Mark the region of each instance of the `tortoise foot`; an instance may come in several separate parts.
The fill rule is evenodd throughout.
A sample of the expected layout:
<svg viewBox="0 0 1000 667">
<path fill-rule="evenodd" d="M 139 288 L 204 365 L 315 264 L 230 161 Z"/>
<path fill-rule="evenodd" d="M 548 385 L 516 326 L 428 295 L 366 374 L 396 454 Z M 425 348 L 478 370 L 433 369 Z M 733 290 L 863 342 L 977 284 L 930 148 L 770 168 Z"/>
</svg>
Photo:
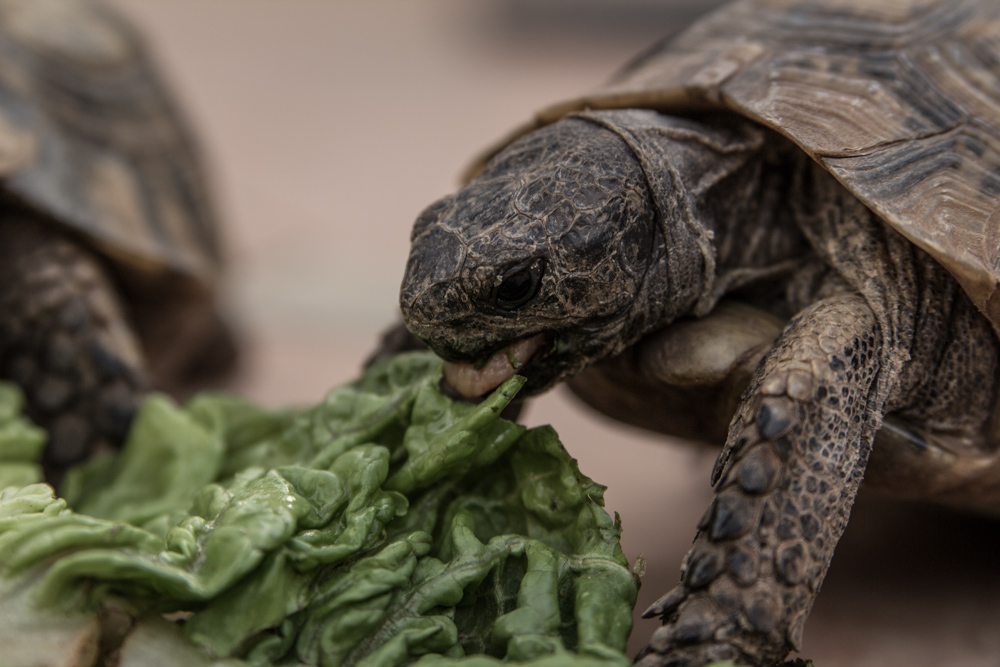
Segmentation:
<svg viewBox="0 0 1000 667">
<path fill-rule="evenodd" d="M 866 413 L 879 366 L 877 350 L 878 326 L 866 303 L 855 294 L 826 299 L 792 320 L 760 367 L 731 426 L 728 442 L 713 472 L 716 496 L 698 526 L 698 534 L 683 566 L 681 583 L 649 608 L 644 616 L 665 619 L 638 660 L 639 665 L 696 667 L 725 659 L 744 665 L 772 665 L 800 646 L 804 624 L 844 528 L 870 451 L 873 429 Z"/>
<path fill-rule="evenodd" d="M 3 266 L 0 285 L 0 375 L 19 384 L 25 392 L 27 415 L 51 434 L 43 458 L 47 479 L 56 483 L 67 466 L 85 460 L 101 443 L 120 447 L 148 384 L 142 355 L 113 287 L 98 261 L 85 249 L 58 234 L 28 220 L 6 220 L 0 229 Z"/>
</svg>

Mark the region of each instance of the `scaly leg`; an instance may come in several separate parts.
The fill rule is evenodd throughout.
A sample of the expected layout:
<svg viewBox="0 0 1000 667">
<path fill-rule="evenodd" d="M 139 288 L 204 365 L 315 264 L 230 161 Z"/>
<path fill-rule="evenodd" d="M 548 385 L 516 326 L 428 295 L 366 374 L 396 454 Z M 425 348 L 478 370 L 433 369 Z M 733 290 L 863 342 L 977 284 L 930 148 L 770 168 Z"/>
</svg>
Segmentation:
<svg viewBox="0 0 1000 667">
<path fill-rule="evenodd" d="M 85 459 L 99 442 L 120 446 L 142 395 L 148 388 L 142 355 L 114 289 L 98 261 L 89 251 L 57 231 L 27 218 L 9 214 L 0 220 L 0 376 L 18 383 L 25 390 L 27 415 L 51 432 L 43 461 L 49 481 L 57 481 L 66 466 Z"/>
<path fill-rule="evenodd" d="M 713 476 L 717 496 L 700 523 L 695 541 L 683 564 L 681 584 L 650 607 L 645 616 L 662 616 L 664 623 L 637 659 L 641 667 L 694 667 L 725 658 L 752 665 L 771 664 L 799 646 L 803 626 L 844 528 L 867 462 L 881 405 L 874 405 L 879 367 L 880 329 L 872 312 L 860 295 L 850 294 L 820 300 L 793 319 L 765 358 L 741 403 Z"/>
</svg>

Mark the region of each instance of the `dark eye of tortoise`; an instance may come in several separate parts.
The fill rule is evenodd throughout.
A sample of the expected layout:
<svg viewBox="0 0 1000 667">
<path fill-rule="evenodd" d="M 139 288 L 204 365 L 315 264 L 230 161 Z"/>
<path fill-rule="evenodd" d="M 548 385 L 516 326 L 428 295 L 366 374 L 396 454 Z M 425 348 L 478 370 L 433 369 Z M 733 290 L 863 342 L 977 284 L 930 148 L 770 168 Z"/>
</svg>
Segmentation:
<svg viewBox="0 0 1000 667">
<path fill-rule="evenodd" d="M 541 259 L 536 258 L 514 266 L 506 270 L 493 292 L 492 301 L 499 308 L 505 310 L 515 310 L 528 302 L 537 294 L 544 269 L 544 264 Z"/>
</svg>

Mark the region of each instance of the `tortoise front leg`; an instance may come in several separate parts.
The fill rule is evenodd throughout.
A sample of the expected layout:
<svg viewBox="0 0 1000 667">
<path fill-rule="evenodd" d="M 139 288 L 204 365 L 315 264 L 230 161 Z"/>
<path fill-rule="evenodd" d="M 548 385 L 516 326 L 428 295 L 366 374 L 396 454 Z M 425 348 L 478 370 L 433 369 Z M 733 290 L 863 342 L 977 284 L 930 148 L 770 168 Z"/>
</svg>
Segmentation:
<svg viewBox="0 0 1000 667">
<path fill-rule="evenodd" d="M 57 483 L 66 467 L 87 458 L 99 443 L 120 446 L 148 383 L 143 356 L 112 284 L 94 255 L 71 239 L 29 218 L 9 213 L 0 219 L 0 378 L 14 380 L 25 391 L 27 415 L 50 432 L 43 460 L 47 480 Z"/>
<path fill-rule="evenodd" d="M 859 295 L 844 295 L 821 300 L 793 319 L 765 358 L 743 398 L 712 477 L 717 495 L 699 525 L 694 545 L 683 563 L 681 583 L 647 610 L 646 617 L 662 616 L 664 623 L 637 659 L 640 666 L 696 666 L 727 658 L 743 664 L 761 665 L 780 660 L 799 646 L 803 626 L 844 529 L 869 456 L 878 406 L 873 406 L 879 369 L 880 329 L 872 312 Z"/>
</svg>

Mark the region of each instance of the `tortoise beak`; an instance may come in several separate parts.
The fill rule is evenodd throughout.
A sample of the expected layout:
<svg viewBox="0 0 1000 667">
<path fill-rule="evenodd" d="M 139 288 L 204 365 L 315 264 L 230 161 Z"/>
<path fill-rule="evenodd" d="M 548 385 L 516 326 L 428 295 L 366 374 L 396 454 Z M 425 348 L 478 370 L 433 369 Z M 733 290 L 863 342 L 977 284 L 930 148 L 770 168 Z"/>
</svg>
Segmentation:
<svg viewBox="0 0 1000 667">
<path fill-rule="evenodd" d="M 543 345 L 546 339 L 545 334 L 538 334 L 531 337 L 519 340 L 493 353 L 483 364 L 463 362 L 446 362 L 444 369 L 444 380 L 460 394 L 468 398 L 478 397 L 492 390 L 517 373 L 527 364 Z"/>
</svg>

